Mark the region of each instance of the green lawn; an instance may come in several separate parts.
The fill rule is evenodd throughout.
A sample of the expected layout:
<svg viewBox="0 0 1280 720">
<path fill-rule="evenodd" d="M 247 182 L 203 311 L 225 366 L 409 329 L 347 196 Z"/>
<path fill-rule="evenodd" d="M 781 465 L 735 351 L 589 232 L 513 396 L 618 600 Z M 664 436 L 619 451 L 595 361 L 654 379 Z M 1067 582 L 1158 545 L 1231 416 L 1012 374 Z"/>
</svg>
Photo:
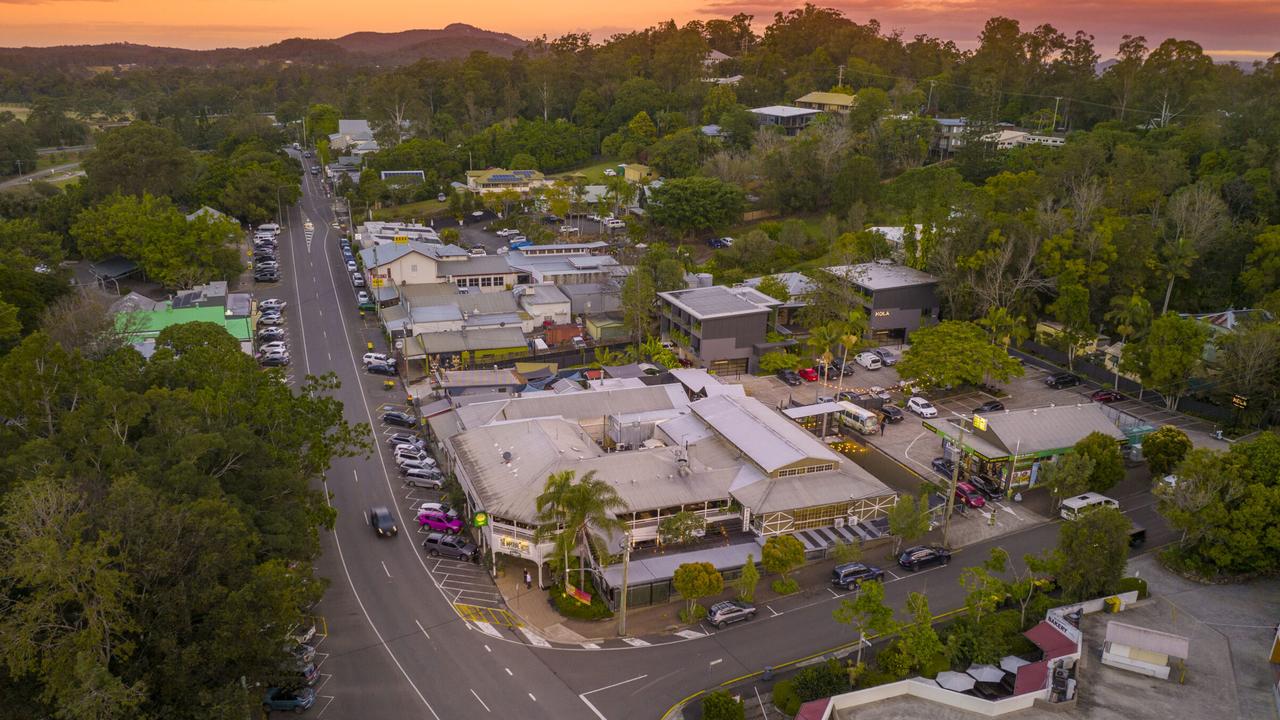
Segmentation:
<svg viewBox="0 0 1280 720">
<path fill-rule="evenodd" d="M 375 220 L 383 221 L 416 219 L 421 220 L 440 214 L 448 209 L 448 203 L 435 200 L 426 200 L 418 202 L 395 206 L 386 207 L 374 210 L 373 215 Z"/>
<path fill-rule="evenodd" d="M 603 171 L 608 168 L 618 169 L 619 161 L 604 161 L 588 166 L 567 171 L 550 176 L 552 179 L 567 178 L 575 174 L 581 174 L 586 176 L 587 184 L 603 184 L 605 178 Z"/>
<path fill-rule="evenodd" d="M 0 112 L 8 111 L 12 113 L 20 120 L 25 120 L 30 113 L 30 108 L 24 106 L 8 104 L 0 104 Z"/>
</svg>

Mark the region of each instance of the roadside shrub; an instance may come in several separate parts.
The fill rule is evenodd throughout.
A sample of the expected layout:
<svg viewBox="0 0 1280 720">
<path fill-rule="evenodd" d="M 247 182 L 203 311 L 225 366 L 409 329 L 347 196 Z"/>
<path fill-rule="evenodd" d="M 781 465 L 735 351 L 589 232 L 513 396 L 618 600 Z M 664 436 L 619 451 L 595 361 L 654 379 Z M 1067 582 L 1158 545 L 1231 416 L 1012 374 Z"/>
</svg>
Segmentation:
<svg viewBox="0 0 1280 720">
<path fill-rule="evenodd" d="M 592 600 L 589 605 L 584 605 L 576 599 L 565 594 L 563 586 L 557 585 L 549 591 L 549 601 L 553 608 L 563 616 L 574 619 L 585 620 L 602 620 L 612 617 L 613 613 L 605 603 L 595 588 L 593 583 L 588 579 L 585 591 L 591 594 Z"/>
<path fill-rule="evenodd" d="M 696 623 L 707 615 L 708 611 L 706 607 L 700 604 L 695 604 L 688 608 L 683 608 L 678 611 L 678 617 L 682 623 L 691 624 Z"/>
<path fill-rule="evenodd" d="M 793 680 L 793 687 L 797 696 L 801 703 L 833 696 L 846 691 L 849 685 L 847 673 L 838 660 L 834 659 L 805 668 L 798 673 Z"/>
<path fill-rule="evenodd" d="M 1149 595 L 1148 585 L 1145 579 L 1134 577 L 1123 577 L 1117 584 L 1117 593 L 1123 593 L 1137 590 L 1139 599 L 1146 599 Z"/>
<path fill-rule="evenodd" d="M 772 703 L 787 716 L 794 717 L 799 710 L 801 702 L 794 689 L 793 680 L 779 680 L 772 688 Z"/>
<path fill-rule="evenodd" d="M 702 720 L 744 720 L 745 711 L 742 702 L 733 698 L 727 691 L 719 690 L 705 696 L 702 701 Z"/>
<path fill-rule="evenodd" d="M 786 595 L 798 592 L 799 588 L 798 583 L 793 579 L 778 579 L 771 582 L 771 587 L 775 593 L 782 595 Z"/>
</svg>

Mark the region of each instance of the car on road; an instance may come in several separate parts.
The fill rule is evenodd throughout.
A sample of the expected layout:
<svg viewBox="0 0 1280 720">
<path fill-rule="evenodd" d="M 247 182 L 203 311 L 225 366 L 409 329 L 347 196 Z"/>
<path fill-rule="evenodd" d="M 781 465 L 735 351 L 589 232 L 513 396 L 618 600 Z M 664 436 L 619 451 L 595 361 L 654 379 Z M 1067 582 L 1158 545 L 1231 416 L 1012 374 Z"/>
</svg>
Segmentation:
<svg viewBox="0 0 1280 720">
<path fill-rule="evenodd" d="M 267 689 L 263 697 L 262 706 L 264 712 L 280 711 L 300 713 L 314 706 L 316 696 L 315 690 L 309 687 L 297 689 L 285 689 L 273 687 Z"/>
<path fill-rule="evenodd" d="M 426 447 L 426 441 L 417 435 L 405 433 L 396 433 L 387 440 L 388 445 L 393 448 L 399 445 L 410 445 L 422 448 Z"/>
<path fill-rule="evenodd" d="M 918 396 L 912 396 L 907 403 L 907 409 L 912 412 L 923 418 L 932 418 L 938 415 L 937 409 L 925 398 Z"/>
<path fill-rule="evenodd" d="M 1000 400 L 989 400 L 974 408 L 973 412 L 977 414 L 994 412 L 1003 410 L 1006 408 Z"/>
<path fill-rule="evenodd" d="M 1099 403 L 1109 403 L 1121 401 L 1125 399 L 1123 395 L 1116 391 L 1107 389 L 1101 389 L 1092 393 L 1090 396 L 1091 401 Z"/>
<path fill-rule="evenodd" d="M 362 361 L 364 365 L 375 364 L 391 364 L 391 360 L 386 354 L 370 352 L 371 353 L 365 353 L 362 357 Z"/>
<path fill-rule="evenodd" d="M 368 373 L 377 375 L 381 375 L 389 377 L 394 377 L 398 375 L 396 368 L 392 365 L 376 363 L 372 363 L 365 366 Z"/>
<path fill-rule="evenodd" d="M 357 288 L 361 288 L 365 287 L 366 283 L 363 276 L 358 272 L 353 272 L 351 275 L 351 280 L 353 287 Z"/>
<path fill-rule="evenodd" d="M 757 611 L 755 607 L 747 603 L 735 600 L 717 602 L 712 605 L 708 614 L 708 621 L 720 630 L 732 623 L 749 620 L 755 617 Z"/>
<path fill-rule="evenodd" d="M 999 482 L 987 476 L 981 475 L 970 475 L 967 481 L 985 497 L 988 501 L 996 501 L 1004 499 L 1005 493 Z"/>
<path fill-rule="evenodd" d="M 415 487 L 439 490 L 443 488 L 443 477 L 438 470 L 431 468 L 426 469 L 408 469 L 403 472 L 405 485 Z"/>
<path fill-rule="evenodd" d="M 931 468 L 937 473 L 943 477 L 949 479 L 953 476 L 955 466 L 952 460 L 942 457 L 936 457 L 931 462 Z"/>
<path fill-rule="evenodd" d="M 851 562 L 838 565 L 832 569 L 831 584 L 849 591 L 857 589 L 863 581 L 882 581 L 885 573 L 879 568 L 859 562 Z"/>
<path fill-rule="evenodd" d="M 264 311 L 271 310 L 282 311 L 287 306 L 287 302 L 283 300 L 272 298 L 268 298 L 259 302 L 258 307 Z"/>
<path fill-rule="evenodd" d="M 358 269 L 356 262 L 352 259 L 346 260 L 346 268 L 348 272 L 356 272 Z"/>
<path fill-rule="evenodd" d="M 901 409 L 894 405 L 886 404 L 882 406 L 881 411 L 885 418 L 885 423 L 895 423 L 902 422 L 905 418 L 905 416 Z"/>
<path fill-rule="evenodd" d="M 461 532 L 462 528 L 462 524 L 460 520 L 455 517 L 451 518 L 442 512 L 430 511 L 424 511 L 419 513 L 417 519 L 420 527 L 426 527 L 435 532 L 447 532 L 453 534 Z"/>
<path fill-rule="evenodd" d="M 380 418 L 383 422 L 389 425 L 411 428 L 416 428 L 418 424 L 414 416 L 404 412 L 398 411 L 388 411 L 381 414 Z"/>
<path fill-rule="evenodd" d="M 466 561 L 474 561 L 477 556 L 477 547 L 460 535 L 450 535 L 438 532 L 434 532 L 427 535 L 422 542 L 422 546 L 430 556 L 443 556 Z"/>
<path fill-rule="evenodd" d="M 1081 378 L 1073 373 L 1067 372 L 1062 372 L 1049 375 L 1045 380 L 1045 384 L 1054 389 L 1062 389 L 1077 386 L 1081 384 Z"/>
<path fill-rule="evenodd" d="M 900 566 L 913 572 L 925 566 L 936 564 L 946 566 L 952 557 L 950 551 L 940 546 L 934 545 L 923 545 L 909 548 L 901 552 L 898 557 L 898 562 Z"/>
<path fill-rule="evenodd" d="M 894 366 L 897 362 L 897 356 L 890 350 L 883 348 L 876 348 L 866 351 L 879 357 L 883 366 Z"/>
<path fill-rule="evenodd" d="M 816 369 L 811 367 L 800 369 L 797 373 L 804 381 L 810 382 L 814 382 L 819 379 L 819 375 Z"/>
<path fill-rule="evenodd" d="M 379 537 L 388 537 L 396 535 L 398 530 L 394 518 L 389 509 L 385 506 L 378 506 L 371 508 L 369 515 L 371 528 L 372 526 Z"/>
<path fill-rule="evenodd" d="M 955 500 L 965 506 L 976 509 L 984 507 L 986 503 L 984 496 L 969 482 L 957 482 L 955 490 Z"/>
<path fill-rule="evenodd" d="M 799 374 L 792 370 L 781 370 L 776 373 L 777 378 L 790 386 L 799 386 L 803 382 Z"/>
</svg>

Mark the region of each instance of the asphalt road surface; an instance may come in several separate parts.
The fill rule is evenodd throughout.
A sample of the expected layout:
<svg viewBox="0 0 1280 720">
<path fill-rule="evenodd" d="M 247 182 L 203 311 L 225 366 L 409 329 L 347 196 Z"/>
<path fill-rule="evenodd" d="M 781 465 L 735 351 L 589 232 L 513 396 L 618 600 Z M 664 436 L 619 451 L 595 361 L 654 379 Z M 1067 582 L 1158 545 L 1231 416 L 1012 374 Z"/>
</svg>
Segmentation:
<svg viewBox="0 0 1280 720">
<path fill-rule="evenodd" d="M 340 251 L 329 198 L 319 179 L 307 174 L 301 203 L 289 208 L 281 248 L 281 283 L 257 285 L 256 296 L 287 299 L 286 319 L 295 388 L 307 374 L 335 373 L 342 385 L 334 395 L 344 403 L 347 421 L 369 423 L 377 439 L 373 456 L 336 459 L 325 484 L 338 515 L 333 532 L 323 534 L 319 573 L 331 583 L 317 610 L 321 627 L 319 700 L 309 715 L 323 718 L 408 717 L 443 719 L 490 717 L 618 720 L 659 718 L 673 703 L 703 688 L 852 641 L 850 633 L 830 616 L 844 593 L 824 588 L 761 608 L 757 619 L 680 642 L 624 648 L 574 649 L 541 647 L 508 628 L 503 633 L 475 620 L 476 608 L 501 624 L 501 602 L 480 566 L 428 557 L 418 545 L 413 503 L 431 497 L 428 491 L 407 492 L 389 463 L 379 413 L 402 398 L 383 389 L 381 376 L 366 375 L 360 362 L 367 342 L 378 337 L 370 319 L 361 319 Z M 963 591 L 958 582 L 962 567 L 982 562 L 991 546 L 1001 544 L 1017 558 L 1056 544 L 1056 521 L 958 551 L 952 564 L 913 574 L 893 567 L 885 590 L 889 604 L 901 608 L 909 591 L 927 591 L 934 613 L 963 605 Z M 1148 530 L 1150 548 L 1168 541 L 1168 532 L 1155 514 L 1149 492 L 1140 489 L 1127 496 L 1117 493 L 1123 509 Z M 400 536 L 379 540 L 365 520 L 370 507 L 390 507 L 399 522 Z"/>
</svg>

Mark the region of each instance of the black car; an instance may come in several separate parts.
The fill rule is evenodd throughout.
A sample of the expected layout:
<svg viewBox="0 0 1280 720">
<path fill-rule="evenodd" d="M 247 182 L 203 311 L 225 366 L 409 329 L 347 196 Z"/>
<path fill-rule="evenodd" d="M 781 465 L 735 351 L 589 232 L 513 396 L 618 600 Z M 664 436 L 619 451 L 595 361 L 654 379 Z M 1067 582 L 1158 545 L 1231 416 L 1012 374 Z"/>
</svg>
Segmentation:
<svg viewBox="0 0 1280 720">
<path fill-rule="evenodd" d="M 826 380 L 836 380 L 840 378 L 842 374 L 842 369 L 830 364 L 822 371 Z"/>
<path fill-rule="evenodd" d="M 889 424 L 897 423 L 903 421 L 905 416 L 901 409 L 896 406 L 889 404 L 882 405 L 881 411 L 885 417 L 885 422 Z"/>
<path fill-rule="evenodd" d="M 967 478 L 967 482 L 971 485 L 988 500 L 1003 500 L 1006 495 L 1000 484 L 992 478 L 981 475 L 971 475 Z"/>
<path fill-rule="evenodd" d="M 799 386 L 803 384 L 803 381 L 795 371 L 791 370 L 782 370 L 777 372 L 776 376 L 785 383 L 790 386 Z"/>
<path fill-rule="evenodd" d="M 932 545 L 910 547 L 899 554 L 898 561 L 899 565 L 913 572 L 922 567 L 933 564 L 945 565 L 949 563 L 951 556 L 950 551 L 940 546 Z"/>
<path fill-rule="evenodd" d="M 832 571 L 831 584 L 851 591 L 857 588 L 862 582 L 870 580 L 881 581 L 884 575 L 884 570 L 858 562 L 852 562 L 836 566 Z"/>
<path fill-rule="evenodd" d="M 380 537 L 388 537 L 396 535 L 398 530 L 394 518 L 388 508 L 384 506 L 378 506 L 370 509 L 370 524 Z"/>
<path fill-rule="evenodd" d="M 402 427 L 413 428 L 417 427 L 417 420 L 410 414 L 398 411 L 388 411 L 381 414 L 381 419 L 384 423 Z"/>
<path fill-rule="evenodd" d="M 953 460 L 942 457 L 932 459 L 931 466 L 934 471 L 946 478 L 949 479 L 953 476 L 955 468 Z"/>
<path fill-rule="evenodd" d="M 373 363 L 366 366 L 367 373 L 393 377 L 397 376 L 397 372 L 394 366 L 376 363 Z"/>
<path fill-rule="evenodd" d="M 466 561 L 474 561 L 477 556 L 477 547 L 462 536 L 436 532 L 428 534 L 421 544 L 430 556 L 444 556 Z"/>
<path fill-rule="evenodd" d="M 1005 408 L 1002 402 L 995 400 L 988 400 L 977 407 L 972 411 L 975 413 L 986 413 L 1004 410 Z"/>
<path fill-rule="evenodd" d="M 735 622 L 749 620 L 753 618 L 757 612 L 755 607 L 740 601 L 723 601 L 712 604 L 708 616 L 708 621 L 716 627 L 722 629 L 727 625 Z"/>
<path fill-rule="evenodd" d="M 1077 386 L 1081 384 L 1081 378 L 1077 375 L 1067 372 L 1053 374 L 1045 379 L 1045 384 L 1054 389 L 1060 389 Z"/>
</svg>

